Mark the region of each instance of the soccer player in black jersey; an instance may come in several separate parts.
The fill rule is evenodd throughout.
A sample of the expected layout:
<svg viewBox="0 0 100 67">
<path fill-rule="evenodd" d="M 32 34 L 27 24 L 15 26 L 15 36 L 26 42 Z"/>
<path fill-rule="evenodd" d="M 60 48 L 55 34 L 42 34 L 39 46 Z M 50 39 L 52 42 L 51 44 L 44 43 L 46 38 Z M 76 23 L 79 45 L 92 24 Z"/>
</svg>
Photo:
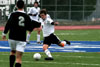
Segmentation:
<svg viewBox="0 0 100 67">
<path fill-rule="evenodd" d="M 21 67 L 22 62 L 21 58 L 22 60 L 22 55 L 24 51 L 26 44 L 26 32 L 28 31 L 32 32 L 33 28 L 33 25 L 32 25 L 30 17 L 25 13 L 23 9 L 24 9 L 24 1 L 22 0 L 18 0 L 16 5 L 18 10 L 12 13 L 11 14 L 8 19 L 7 23 L 4 30 L 2 34 L 2 38 L 5 39 L 6 39 L 6 35 L 8 32 L 9 30 L 9 39 L 8 40 L 11 50 L 9 58 L 10 62 L 10 67 L 13 67 L 15 62 L 15 67 Z"/>
</svg>

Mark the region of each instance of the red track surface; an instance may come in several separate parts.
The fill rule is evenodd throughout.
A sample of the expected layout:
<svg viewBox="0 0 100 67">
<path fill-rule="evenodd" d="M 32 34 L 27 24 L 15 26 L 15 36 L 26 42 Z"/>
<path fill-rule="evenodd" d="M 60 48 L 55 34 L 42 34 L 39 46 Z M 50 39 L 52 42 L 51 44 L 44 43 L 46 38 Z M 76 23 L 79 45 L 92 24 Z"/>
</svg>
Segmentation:
<svg viewBox="0 0 100 67">
<path fill-rule="evenodd" d="M 96 25 L 92 26 L 55 26 L 55 29 L 58 30 L 74 30 L 87 29 L 100 29 L 100 25 Z"/>
<path fill-rule="evenodd" d="M 74 30 L 87 29 L 100 29 L 100 25 L 92 25 L 94 26 L 90 25 L 92 26 L 55 26 L 55 29 L 58 30 Z M 4 27 L 0 27 L 1 32 L 3 29 L 4 31 Z"/>
</svg>

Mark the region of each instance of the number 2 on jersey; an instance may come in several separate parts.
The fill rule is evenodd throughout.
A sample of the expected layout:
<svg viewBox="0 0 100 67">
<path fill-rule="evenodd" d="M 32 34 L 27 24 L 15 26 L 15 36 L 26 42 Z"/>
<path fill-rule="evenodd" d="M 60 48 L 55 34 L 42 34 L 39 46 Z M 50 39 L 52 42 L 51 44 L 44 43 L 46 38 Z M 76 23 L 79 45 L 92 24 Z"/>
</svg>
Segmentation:
<svg viewBox="0 0 100 67">
<path fill-rule="evenodd" d="M 24 17 L 20 16 L 19 16 L 18 20 L 19 18 L 19 26 L 25 27 L 23 26 L 25 26 L 24 21 L 25 21 Z"/>
</svg>

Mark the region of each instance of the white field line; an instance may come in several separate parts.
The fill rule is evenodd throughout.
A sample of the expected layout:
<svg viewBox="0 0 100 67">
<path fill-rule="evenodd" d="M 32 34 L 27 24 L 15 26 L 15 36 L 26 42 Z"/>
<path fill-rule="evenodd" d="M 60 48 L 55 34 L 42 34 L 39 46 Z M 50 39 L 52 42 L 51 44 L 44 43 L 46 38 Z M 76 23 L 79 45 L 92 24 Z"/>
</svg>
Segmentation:
<svg viewBox="0 0 100 67">
<path fill-rule="evenodd" d="M 64 57 L 69 58 L 67 57 L 72 58 L 92 58 L 90 59 L 95 58 L 96 58 L 100 59 L 100 57 L 88 56 L 66 56 L 56 55 L 52 55 L 55 57 Z M 9 54 L 0 54 L 1 55 L 11 55 Z M 22 54 L 25 55 L 30 55 L 28 54 Z M 33 52 L 33 54 L 34 54 L 34 53 Z"/>
<path fill-rule="evenodd" d="M 32 61 L 23 61 L 21 62 L 26 63 L 37 64 L 35 63 L 40 64 L 53 64 L 66 65 L 81 65 L 94 66 L 99 66 L 100 67 L 100 64 L 91 64 L 89 63 L 90 64 L 86 63 L 74 63 L 64 62 L 66 63 L 62 62 L 64 63 L 58 62 L 52 62 L 54 61 L 50 62 L 46 62 L 40 61 L 36 62 Z M 7 62 L 8 64 L 8 61 L 0 60 L 0 62 Z"/>
<path fill-rule="evenodd" d="M 88 33 L 58 33 L 55 35 L 88 35 Z"/>
<path fill-rule="evenodd" d="M 61 57 L 67 57 L 65 58 L 69 57 L 72 58 L 70 57 L 75 58 L 92 58 L 90 59 L 95 58 L 100 58 L 100 57 L 96 57 L 90 56 L 64 56 L 58 55 L 54 55 L 52 56 Z"/>
</svg>

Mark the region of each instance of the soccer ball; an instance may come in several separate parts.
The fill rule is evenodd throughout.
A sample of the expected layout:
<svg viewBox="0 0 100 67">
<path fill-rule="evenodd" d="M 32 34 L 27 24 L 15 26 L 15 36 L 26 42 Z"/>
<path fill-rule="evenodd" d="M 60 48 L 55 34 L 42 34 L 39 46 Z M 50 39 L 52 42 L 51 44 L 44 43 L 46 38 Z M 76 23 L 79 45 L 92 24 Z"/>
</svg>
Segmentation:
<svg viewBox="0 0 100 67">
<path fill-rule="evenodd" d="M 34 59 L 38 61 L 39 59 L 40 61 L 41 57 L 40 53 L 35 53 L 33 56 Z"/>
</svg>

